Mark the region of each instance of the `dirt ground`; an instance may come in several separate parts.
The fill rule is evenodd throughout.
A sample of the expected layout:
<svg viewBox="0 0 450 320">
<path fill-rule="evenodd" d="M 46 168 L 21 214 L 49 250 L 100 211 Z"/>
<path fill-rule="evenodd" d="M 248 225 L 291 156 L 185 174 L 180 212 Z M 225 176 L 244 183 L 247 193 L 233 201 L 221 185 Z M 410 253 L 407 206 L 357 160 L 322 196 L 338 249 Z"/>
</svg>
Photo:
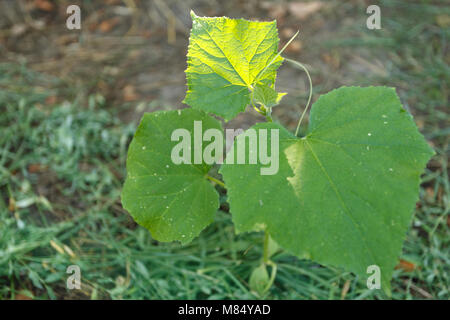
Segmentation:
<svg viewBox="0 0 450 320">
<path fill-rule="evenodd" d="M 127 121 L 139 119 L 143 111 L 165 108 L 181 108 L 186 87 L 184 74 L 190 24 L 190 9 L 194 10 L 198 15 L 239 17 L 262 20 L 277 19 L 280 36 L 280 49 L 298 29 L 301 33 L 285 52 L 288 57 L 302 62 L 310 67 L 316 94 L 325 92 L 344 84 L 353 84 L 354 74 L 362 75 L 366 72 L 383 73 L 383 65 L 379 59 L 374 61 L 364 57 L 364 52 L 353 53 L 337 48 L 326 49 L 325 45 L 339 33 L 346 32 L 353 24 L 358 30 L 364 27 L 366 16 L 357 6 L 364 6 L 365 1 L 332 1 L 308 6 L 301 2 L 263 1 L 192 1 L 133 1 L 108 0 L 103 2 L 77 1 L 54 1 L 32 1 L 2 2 L 0 40 L 2 61 L 26 63 L 27 67 L 62 79 L 74 97 L 83 98 L 92 93 L 102 94 L 110 107 L 129 102 L 129 107 L 121 111 L 121 117 Z M 279 71 L 277 88 L 290 94 L 274 113 L 283 123 L 293 128 L 306 101 L 307 86 L 306 78 L 302 71 L 284 64 Z M 68 30 L 64 24 L 68 15 L 65 10 L 69 4 L 78 4 L 82 10 L 82 30 Z M 253 112 L 246 112 L 233 121 L 229 126 L 246 128 L 257 119 L 264 119 Z M 48 100 L 49 104 L 53 104 L 66 97 L 55 96 Z M 42 90 L 52 90 L 43 84 Z"/>
</svg>

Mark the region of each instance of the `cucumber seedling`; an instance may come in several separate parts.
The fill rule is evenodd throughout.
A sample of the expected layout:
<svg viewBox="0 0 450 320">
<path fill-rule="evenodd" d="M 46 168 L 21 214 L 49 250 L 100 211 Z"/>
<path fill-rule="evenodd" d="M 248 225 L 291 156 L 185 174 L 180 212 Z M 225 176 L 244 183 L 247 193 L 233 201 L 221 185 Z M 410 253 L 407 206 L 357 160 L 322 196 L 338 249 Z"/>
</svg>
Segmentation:
<svg viewBox="0 0 450 320">
<path fill-rule="evenodd" d="M 219 196 L 214 184 L 226 188 L 233 222 L 237 233 L 256 231 L 265 231 L 262 264 L 253 271 L 249 281 L 251 288 L 261 294 L 269 289 L 276 275 L 276 264 L 269 259 L 278 246 L 298 257 L 310 259 L 322 264 L 339 267 L 366 278 L 368 269 L 375 265 L 379 268 L 381 288 L 390 294 L 390 282 L 417 200 L 421 174 L 433 152 L 419 132 L 411 116 L 403 107 L 394 89 L 386 87 L 342 87 L 323 95 L 312 105 L 306 134 L 300 138 L 297 131 L 309 105 L 310 97 L 294 134 L 281 125 L 272 121 L 271 111 L 286 94 L 275 91 L 276 71 L 285 60 L 303 68 L 302 64 L 283 58 L 278 50 L 279 41 L 276 21 L 261 22 L 223 17 L 198 17 L 192 12 L 192 26 L 188 51 L 186 76 L 188 89 L 184 100 L 191 108 L 150 113 L 144 115 L 129 148 L 127 162 L 127 175 L 122 194 L 122 204 L 138 223 L 150 230 L 153 237 L 160 241 L 180 241 L 187 244 L 212 222 L 219 206 Z M 249 106 L 266 116 L 267 122 L 256 124 L 236 138 L 224 161 L 218 156 L 221 137 L 213 133 L 223 131 L 221 123 L 209 113 L 230 121 Z M 257 153 L 263 147 L 268 152 L 278 152 L 276 174 L 260 174 L 267 164 L 261 158 L 252 162 L 250 155 L 243 162 L 226 160 L 237 155 L 239 145 L 245 145 L 252 136 L 266 139 L 255 139 Z M 220 167 L 223 182 L 210 173 L 214 163 L 205 160 L 205 154 L 215 158 Z M 173 161 L 174 148 L 181 154 L 181 161 Z M 197 124 L 202 125 L 202 135 L 194 132 Z M 265 134 L 274 130 L 277 136 Z"/>
</svg>

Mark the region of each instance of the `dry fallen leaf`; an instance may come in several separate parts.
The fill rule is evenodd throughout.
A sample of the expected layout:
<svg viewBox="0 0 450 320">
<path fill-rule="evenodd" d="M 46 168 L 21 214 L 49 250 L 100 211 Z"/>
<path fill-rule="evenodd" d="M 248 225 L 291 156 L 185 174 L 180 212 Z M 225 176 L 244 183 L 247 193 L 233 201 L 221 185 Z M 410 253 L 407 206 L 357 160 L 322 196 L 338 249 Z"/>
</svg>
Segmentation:
<svg viewBox="0 0 450 320">
<path fill-rule="evenodd" d="M 292 28 L 288 27 L 287 28 L 283 28 L 280 32 L 280 34 L 283 38 L 288 39 L 290 39 L 295 33 L 297 31 Z"/>
<path fill-rule="evenodd" d="M 128 102 L 135 101 L 139 98 L 138 94 L 137 94 L 134 86 L 132 85 L 128 85 L 124 87 L 123 92 L 124 101 Z"/>
<path fill-rule="evenodd" d="M 401 259 L 400 258 L 398 265 L 394 268 L 397 269 L 401 269 L 406 272 L 413 272 L 417 267 L 414 263 Z"/>
<path fill-rule="evenodd" d="M 46 165 L 38 164 L 32 164 L 28 165 L 28 169 L 27 167 L 29 173 L 35 173 L 44 171 L 48 168 L 47 167 Z"/>
<path fill-rule="evenodd" d="M 301 51 L 302 47 L 302 42 L 299 40 L 293 40 L 290 44 L 285 50 L 288 53 L 299 53 Z"/>
<path fill-rule="evenodd" d="M 57 100 L 57 96 L 51 95 L 52 96 L 48 96 L 45 100 L 45 102 L 47 105 L 51 105 L 56 104 Z"/>
<path fill-rule="evenodd" d="M 14 24 L 10 31 L 10 35 L 14 37 L 18 37 L 22 35 L 27 32 L 28 26 L 24 24 Z"/>
<path fill-rule="evenodd" d="M 92 32 L 98 29 L 99 28 L 99 24 L 97 22 L 93 22 L 88 25 L 88 30 Z"/>
<path fill-rule="evenodd" d="M 65 250 L 70 257 L 75 258 L 76 256 L 76 255 L 71 248 L 66 245 L 63 245 L 64 250 Z"/>
<path fill-rule="evenodd" d="M 65 252 L 55 241 L 51 240 L 50 239 L 50 244 L 55 250 L 61 254 L 63 254 L 64 256 Z"/>
<path fill-rule="evenodd" d="M 338 54 L 336 53 L 331 53 L 333 54 L 328 53 L 324 53 L 321 57 L 324 62 L 329 65 L 335 70 L 336 70 L 339 68 L 340 64 L 340 58 Z"/>
<path fill-rule="evenodd" d="M 344 300 L 349 290 L 351 282 L 352 281 L 348 280 L 344 283 L 344 285 L 341 292 L 341 300 Z"/>
<path fill-rule="evenodd" d="M 111 31 L 115 26 L 119 23 L 120 19 L 119 17 L 115 17 L 110 19 L 102 21 L 99 26 L 99 30 L 104 33 Z"/>
<path fill-rule="evenodd" d="M 18 293 L 16 294 L 15 295 L 15 300 L 32 300 L 34 299 L 28 296 L 23 294 Z"/>
<path fill-rule="evenodd" d="M 282 4 L 277 4 L 272 2 L 266 1 L 265 1 L 260 4 L 261 8 L 262 8 L 268 11 L 268 15 L 272 18 L 277 20 L 281 20 L 286 14 L 286 6 Z"/>
<path fill-rule="evenodd" d="M 288 9 L 290 14 L 291 14 L 300 20 L 304 20 L 321 9 L 324 5 L 324 3 L 320 1 L 314 1 L 310 2 L 292 2 L 288 4 Z"/>
<path fill-rule="evenodd" d="M 438 188 L 437 195 L 436 199 L 439 204 L 442 200 L 444 196 L 444 190 L 442 186 L 439 186 Z"/>
<path fill-rule="evenodd" d="M 434 202 L 435 192 L 434 193 L 434 188 L 430 187 L 428 187 L 425 189 L 426 193 L 425 197 L 428 202 Z"/>
<path fill-rule="evenodd" d="M 9 204 L 8 208 L 10 212 L 12 212 L 16 211 L 16 203 L 14 198 L 10 197 L 9 200 Z"/>
<path fill-rule="evenodd" d="M 49 12 L 54 10 L 55 7 L 53 3 L 47 0 L 35 0 L 34 2 L 34 6 L 39 9 L 45 11 Z"/>
<path fill-rule="evenodd" d="M 423 118 L 419 117 L 417 117 L 415 122 L 419 129 L 423 129 L 425 125 L 425 120 Z"/>
</svg>

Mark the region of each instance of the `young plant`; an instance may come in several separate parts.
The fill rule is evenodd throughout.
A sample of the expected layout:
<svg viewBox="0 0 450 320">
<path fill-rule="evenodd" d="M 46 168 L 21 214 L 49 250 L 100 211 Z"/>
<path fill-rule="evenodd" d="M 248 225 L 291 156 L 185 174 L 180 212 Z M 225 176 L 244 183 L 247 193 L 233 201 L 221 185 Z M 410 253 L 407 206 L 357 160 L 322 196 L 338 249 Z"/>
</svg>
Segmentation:
<svg viewBox="0 0 450 320">
<path fill-rule="evenodd" d="M 198 17 L 193 13 L 186 72 L 188 89 L 184 102 L 193 108 L 144 114 L 129 148 L 127 163 L 127 175 L 122 194 L 122 203 L 138 223 L 147 228 L 156 240 L 189 242 L 211 223 L 219 206 L 219 196 L 214 185 L 225 186 L 236 233 L 265 230 L 263 262 L 250 276 L 250 287 L 260 293 L 267 292 L 275 278 L 276 264 L 269 259 L 278 246 L 299 257 L 310 259 L 322 264 L 340 267 L 364 278 L 368 276 L 367 271 L 375 265 L 379 268 L 382 288 L 390 294 L 390 282 L 417 199 L 421 173 L 433 152 L 417 129 L 411 116 L 402 106 L 393 88 L 381 87 L 343 87 L 322 96 L 313 104 L 305 137 L 298 137 L 298 130 L 309 103 L 302 114 L 295 135 L 278 123 L 272 123 L 271 112 L 285 94 L 275 91 L 276 71 L 284 60 L 278 51 L 278 36 L 276 22 L 258 22 L 239 19 Z M 260 174 L 267 163 L 235 163 L 224 161 L 220 170 L 224 183 L 209 174 L 214 163 L 201 156 L 210 154 L 220 164 L 222 151 L 205 144 L 206 137 L 195 128 L 200 124 L 203 131 L 210 129 L 222 130 L 222 124 L 207 113 L 223 117 L 227 121 L 244 111 L 248 105 L 267 117 L 268 122 L 255 124 L 251 129 L 258 134 L 277 131 L 277 135 L 266 136 L 268 153 L 279 150 L 277 174 Z M 238 154 L 237 146 L 249 136 L 243 134 L 238 136 L 227 158 Z M 173 162 L 173 151 L 183 153 L 182 161 Z M 259 140 L 257 150 L 261 150 L 263 141 Z M 223 138 L 214 135 L 215 142 Z M 267 268 L 271 267 L 270 278 Z M 301 64 L 292 62 L 303 69 Z"/>
</svg>

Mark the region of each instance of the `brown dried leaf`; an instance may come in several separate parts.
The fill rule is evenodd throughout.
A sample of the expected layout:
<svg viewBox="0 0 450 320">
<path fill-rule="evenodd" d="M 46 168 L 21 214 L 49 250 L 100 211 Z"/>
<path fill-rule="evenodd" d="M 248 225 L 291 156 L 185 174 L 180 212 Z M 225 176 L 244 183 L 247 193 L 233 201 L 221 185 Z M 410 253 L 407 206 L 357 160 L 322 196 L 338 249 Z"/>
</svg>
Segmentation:
<svg viewBox="0 0 450 320">
<path fill-rule="evenodd" d="M 9 203 L 8 208 L 10 212 L 15 212 L 16 210 L 16 203 L 14 198 L 10 197 L 9 199 Z"/>
<path fill-rule="evenodd" d="M 323 54 L 322 55 L 322 59 L 325 63 L 329 65 L 335 70 L 337 70 L 340 66 L 340 58 L 338 54 L 334 53 L 330 54 L 331 53 L 325 53 Z"/>
<path fill-rule="evenodd" d="M 47 0 L 35 0 L 34 3 L 34 7 L 44 11 L 50 12 L 53 11 L 55 7 L 53 3 Z"/>
<path fill-rule="evenodd" d="M 301 51 L 302 47 L 302 42 L 299 40 L 293 40 L 289 46 L 285 49 L 286 52 L 291 53 L 299 53 Z"/>
<path fill-rule="evenodd" d="M 397 269 L 401 269 L 406 272 L 413 272 L 417 267 L 414 263 L 401 259 L 400 258 L 398 265 L 394 268 Z"/>
<path fill-rule="evenodd" d="M 277 20 L 281 20 L 286 14 L 287 10 L 286 11 L 286 6 L 282 4 L 277 4 L 272 2 L 266 1 L 265 1 L 261 3 L 261 8 L 265 9 L 268 11 L 268 15 L 272 18 Z"/>
<path fill-rule="evenodd" d="M 14 24 L 10 31 L 11 36 L 16 37 L 18 37 L 24 34 L 28 30 L 28 26 L 25 24 Z"/>
<path fill-rule="evenodd" d="M 341 292 L 341 300 L 344 300 L 349 290 L 351 282 L 352 281 L 348 280 L 344 283 L 344 285 Z"/>
<path fill-rule="evenodd" d="M 44 171 L 48 168 L 46 167 L 48 166 L 40 164 L 36 163 L 38 164 L 30 164 L 27 169 L 29 173 L 35 173 Z"/>
<path fill-rule="evenodd" d="M 56 104 L 57 100 L 57 96 L 51 95 L 53 96 L 49 96 L 45 99 L 45 103 L 48 105 L 52 105 Z"/>
<path fill-rule="evenodd" d="M 304 20 L 321 9 L 324 5 L 324 3 L 320 1 L 314 1 L 310 2 L 292 2 L 288 4 L 288 9 L 290 14 L 291 14 L 300 20 Z"/>
<path fill-rule="evenodd" d="M 293 35 L 294 37 L 295 32 L 296 32 L 293 28 L 287 27 L 288 28 L 283 28 L 280 32 L 280 34 L 283 38 L 288 39 L 290 39 Z"/>
<path fill-rule="evenodd" d="M 115 17 L 110 19 L 102 21 L 99 26 L 99 30 L 104 33 L 109 32 L 119 23 L 120 19 L 119 17 Z"/>
<path fill-rule="evenodd" d="M 123 92 L 124 101 L 129 102 L 138 100 L 139 96 L 136 92 L 135 87 L 132 85 L 128 85 L 124 87 Z"/>
<path fill-rule="evenodd" d="M 34 299 L 28 296 L 23 294 L 18 293 L 16 294 L 15 295 L 15 300 L 32 300 Z"/>
<path fill-rule="evenodd" d="M 429 202 L 433 202 L 434 200 L 435 195 L 434 188 L 432 187 L 428 187 L 424 190 L 426 191 L 425 199 Z"/>
</svg>

